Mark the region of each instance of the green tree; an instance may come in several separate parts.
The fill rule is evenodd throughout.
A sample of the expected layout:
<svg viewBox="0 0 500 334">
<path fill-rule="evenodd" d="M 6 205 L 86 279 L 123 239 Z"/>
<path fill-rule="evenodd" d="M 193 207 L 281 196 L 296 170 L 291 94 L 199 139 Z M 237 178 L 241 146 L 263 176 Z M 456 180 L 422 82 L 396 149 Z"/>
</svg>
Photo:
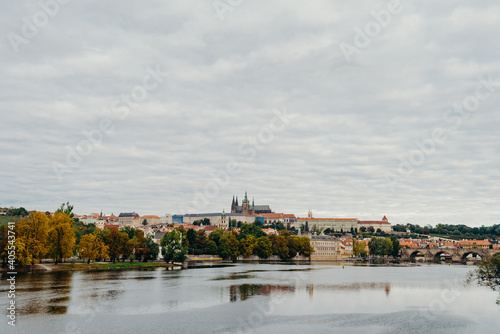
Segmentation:
<svg viewBox="0 0 500 334">
<path fill-rule="evenodd" d="M 358 241 L 357 239 L 353 239 L 353 251 L 355 256 L 359 256 L 363 257 L 367 256 L 366 244 L 363 242 Z"/>
<path fill-rule="evenodd" d="M 399 257 L 400 247 L 401 249 L 400 244 L 398 239 L 397 236 L 391 234 L 390 239 L 392 243 L 392 251 L 391 255 L 394 257 Z"/>
<path fill-rule="evenodd" d="M 368 245 L 370 252 L 371 255 L 382 255 L 382 242 L 380 238 L 376 238 L 374 237 L 369 241 Z"/>
<path fill-rule="evenodd" d="M 310 243 L 310 239 L 308 237 L 304 236 L 301 236 L 299 240 L 299 253 L 309 258 L 313 251 L 313 249 Z"/>
<path fill-rule="evenodd" d="M 246 257 L 253 255 L 255 246 L 256 246 L 256 238 L 252 235 L 248 235 L 247 237 L 240 240 L 240 254 Z"/>
<path fill-rule="evenodd" d="M 219 247 L 220 243 L 220 239 L 224 233 L 224 230 L 220 228 L 218 228 L 216 229 L 210 233 L 208 238 L 216 243 L 217 247 Z"/>
<path fill-rule="evenodd" d="M 29 216 L 29 214 L 27 210 L 23 207 L 17 208 L 10 207 L 12 208 L 9 208 L 6 214 L 8 216 L 17 216 L 24 217 Z"/>
<path fill-rule="evenodd" d="M 276 236 L 272 235 L 270 238 L 273 248 L 273 254 L 276 255 L 280 256 L 281 259 L 285 260 L 290 258 L 289 255 L 289 249 L 287 245 L 287 238 L 281 235 Z"/>
<path fill-rule="evenodd" d="M 130 226 L 127 226 L 120 228 L 120 232 L 125 233 L 128 235 L 129 239 L 134 239 L 136 235 L 137 230 Z"/>
<path fill-rule="evenodd" d="M 75 235 L 75 243 L 79 245 L 82 236 L 88 234 L 94 234 L 97 228 L 95 224 L 93 223 L 86 225 L 79 221 L 80 220 L 76 221 L 74 217 L 72 225 Z"/>
<path fill-rule="evenodd" d="M 257 238 L 255 243 L 254 250 L 254 254 L 261 258 L 265 259 L 272 255 L 272 244 L 270 240 L 266 237 L 259 237 L 261 238 Z"/>
<path fill-rule="evenodd" d="M 195 229 L 189 229 L 187 232 L 186 237 L 189 244 L 189 247 L 194 248 L 195 248 L 198 235 L 197 235 L 196 231 L 193 230 Z"/>
<path fill-rule="evenodd" d="M 148 252 L 146 260 L 149 260 L 154 261 L 158 258 L 159 252 L 159 245 L 154 241 L 152 236 L 150 234 L 147 238 L 145 245 L 148 248 L 149 252 Z"/>
<path fill-rule="evenodd" d="M 119 259 L 122 253 L 125 239 L 120 232 L 114 229 L 111 229 L 107 234 L 105 237 L 105 242 L 108 247 L 109 256 L 111 261 L 115 263 L 117 259 Z M 122 233 L 127 237 L 127 241 L 128 240 L 128 236 L 126 233 Z"/>
<path fill-rule="evenodd" d="M 238 235 L 238 239 L 240 240 L 247 237 L 249 235 L 251 235 L 255 237 L 255 238 L 259 238 L 263 236 L 266 236 L 265 232 L 260 227 L 255 225 L 256 224 L 242 224 L 241 229 L 240 227 L 240 232 Z"/>
<path fill-rule="evenodd" d="M 67 214 L 70 218 L 73 218 L 74 217 L 73 208 L 75 207 L 68 202 L 66 203 L 61 204 L 60 208 L 57 209 L 55 213 L 63 213 Z"/>
<path fill-rule="evenodd" d="M 162 251 L 164 259 L 167 263 L 173 262 L 184 263 L 187 257 L 188 248 L 185 241 L 183 240 L 183 236 L 179 230 L 175 229 L 173 231 L 165 233 L 161 241 Z"/>
<path fill-rule="evenodd" d="M 8 231 L 9 229 L 7 225 L 1 225 L 0 228 L 0 256 L 2 260 L 2 269 L 6 266 L 8 258 L 8 244 L 9 246 L 8 239 Z"/>
<path fill-rule="evenodd" d="M 277 224 L 276 222 L 275 228 L 277 231 L 286 230 L 286 228 L 283 222 L 278 222 Z"/>
<path fill-rule="evenodd" d="M 240 253 L 239 250 L 239 242 L 237 238 L 236 238 L 234 234 L 230 234 L 228 238 L 228 241 L 229 247 L 231 251 L 231 257 L 233 262 L 236 262 Z"/>
<path fill-rule="evenodd" d="M 393 247 L 391 239 L 387 238 L 383 238 L 382 241 L 381 248 L 382 246 L 382 254 L 380 255 L 388 255 L 392 254 L 393 250 Z"/>
<path fill-rule="evenodd" d="M 229 242 L 229 238 L 225 235 L 224 235 L 220 237 L 219 242 L 218 253 L 221 258 L 226 259 L 230 257 L 232 253 L 231 250 L 231 248 Z"/>
<path fill-rule="evenodd" d="M 256 219 L 253 224 L 254 225 L 258 227 L 261 227 L 262 228 L 264 224 L 263 224 L 261 220 L 257 219 Z"/>
<path fill-rule="evenodd" d="M 195 244 L 195 248 L 199 249 L 203 249 L 205 248 L 208 241 L 207 236 L 205 230 L 202 229 L 197 231 L 196 230 L 197 236 Z M 212 254 L 216 254 L 216 251 L 215 253 Z"/>
<path fill-rule="evenodd" d="M 218 249 L 216 244 L 215 241 L 211 240 L 209 240 L 206 245 L 206 247 L 204 252 L 205 254 L 216 255 L 218 254 Z"/>
<path fill-rule="evenodd" d="M 500 254 L 495 254 L 491 259 L 484 261 L 474 270 L 467 273 L 467 277 L 466 282 L 468 283 L 477 282 L 478 285 L 490 287 L 491 289 L 496 291 L 500 290 Z M 500 296 L 496 300 L 497 305 L 500 305 Z"/>
<path fill-rule="evenodd" d="M 285 237 L 287 242 L 287 246 L 289 250 L 288 254 L 288 258 L 292 258 L 296 256 L 299 253 L 300 249 L 300 238 L 297 236 L 287 236 L 289 237 Z"/>
<path fill-rule="evenodd" d="M 149 251 L 150 251 L 146 244 L 147 239 L 146 238 L 143 231 L 139 230 L 138 230 L 134 239 L 134 254 L 137 260 L 139 261 L 146 262 L 149 256 Z"/>
<path fill-rule="evenodd" d="M 130 262 L 133 262 L 136 258 L 135 254 L 134 253 L 135 244 L 133 240 L 129 238 L 127 233 L 122 232 L 120 238 L 119 244 L 120 250 L 120 255 L 122 259 L 122 262 L 125 262 L 125 260 L 130 259 Z"/>
</svg>

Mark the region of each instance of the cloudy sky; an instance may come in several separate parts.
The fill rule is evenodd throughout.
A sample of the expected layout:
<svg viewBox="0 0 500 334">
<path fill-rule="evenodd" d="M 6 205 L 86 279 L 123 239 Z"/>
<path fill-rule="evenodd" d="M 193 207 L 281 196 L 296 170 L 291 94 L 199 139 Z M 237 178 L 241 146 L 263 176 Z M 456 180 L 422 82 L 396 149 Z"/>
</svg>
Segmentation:
<svg viewBox="0 0 500 334">
<path fill-rule="evenodd" d="M 37 1 L 5 1 L 0 4 L 0 111 L 0 206 L 23 206 L 31 210 L 54 210 L 63 202 L 70 201 L 78 214 L 102 211 L 106 214 L 133 211 L 144 214 L 229 211 L 232 195 L 255 197 L 256 204 L 269 204 L 274 211 L 305 216 L 310 208 L 316 216 L 381 219 L 384 214 L 394 223 L 487 225 L 500 222 L 500 112 L 500 4 L 495 0 L 477 2 L 469 1 L 367 1 L 186 1 L 62 1 L 53 4 L 43 9 Z"/>
</svg>

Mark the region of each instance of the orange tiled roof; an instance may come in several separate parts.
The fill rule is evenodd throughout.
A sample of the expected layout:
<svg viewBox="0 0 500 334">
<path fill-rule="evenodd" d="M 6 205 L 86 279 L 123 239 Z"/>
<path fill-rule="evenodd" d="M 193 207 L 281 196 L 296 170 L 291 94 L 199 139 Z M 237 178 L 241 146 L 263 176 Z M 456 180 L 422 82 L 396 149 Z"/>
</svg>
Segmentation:
<svg viewBox="0 0 500 334">
<path fill-rule="evenodd" d="M 327 220 L 340 221 L 349 221 L 358 220 L 355 218 L 298 218 L 298 220 L 309 221 Z"/>
<path fill-rule="evenodd" d="M 358 221 L 358 224 L 391 224 L 387 221 Z"/>
<path fill-rule="evenodd" d="M 282 213 L 262 213 L 264 214 L 259 214 L 258 216 L 266 218 L 283 218 L 284 216 L 284 214 Z"/>
<path fill-rule="evenodd" d="M 113 224 L 105 224 L 104 227 L 105 230 L 107 228 L 112 229 L 119 230 L 119 225 Z"/>
<path fill-rule="evenodd" d="M 460 245 L 465 246 L 490 246 L 491 244 L 489 241 L 485 240 L 463 240 L 459 241 Z"/>
</svg>

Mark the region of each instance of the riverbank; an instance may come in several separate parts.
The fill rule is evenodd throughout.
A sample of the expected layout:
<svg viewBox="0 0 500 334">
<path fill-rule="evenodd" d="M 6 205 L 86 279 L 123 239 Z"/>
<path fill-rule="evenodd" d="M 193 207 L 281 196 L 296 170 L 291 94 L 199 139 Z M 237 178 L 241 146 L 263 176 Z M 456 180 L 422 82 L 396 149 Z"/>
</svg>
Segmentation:
<svg viewBox="0 0 500 334">
<path fill-rule="evenodd" d="M 93 262 L 89 264 L 85 262 L 73 262 L 69 263 L 60 263 L 56 265 L 53 263 L 48 263 L 38 264 L 31 267 L 16 268 L 15 272 L 39 272 L 62 271 L 98 271 L 121 270 L 143 270 L 154 269 L 162 267 L 169 268 L 176 268 L 180 267 L 179 265 L 169 264 L 162 262 L 115 262 L 117 263 L 109 262 Z M 7 268 L 0 268 L 0 272 L 12 271 Z"/>
</svg>

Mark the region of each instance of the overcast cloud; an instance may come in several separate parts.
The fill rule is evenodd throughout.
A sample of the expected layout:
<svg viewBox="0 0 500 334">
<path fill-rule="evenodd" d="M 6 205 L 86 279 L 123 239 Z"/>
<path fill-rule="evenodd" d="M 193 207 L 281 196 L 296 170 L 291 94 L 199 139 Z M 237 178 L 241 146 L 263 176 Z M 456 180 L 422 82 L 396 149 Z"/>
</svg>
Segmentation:
<svg viewBox="0 0 500 334">
<path fill-rule="evenodd" d="M 53 211 L 63 202 L 70 201 L 78 214 L 103 211 L 107 214 L 134 211 L 140 214 L 229 211 L 232 195 L 255 197 L 256 204 L 269 204 L 274 211 L 304 216 L 310 208 L 316 216 L 349 217 L 380 220 L 384 214 L 394 223 L 487 225 L 500 222 L 500 130 L 500 38 L 500 4 L 496 1 L 403 1 L 378 32 L 372 12 L 387 11 L 392 1 L 217 1 L 236 4 L 216 9 L 211 1 L 120 1 L 72 1 L 61 5 L 45 24 L 38 1 L 3 1 L 0 5 L 0 96 L 1 104 L 0 135 L 0 205 Z M 68 147 L 75 151 L 86 138 L 82 131 L 98 131 L 100 122 L 108 122 L 112 129 L 79 161 L 67 166 Z M 230 183 L 214 190 L 213 184 L 228 170 L 228 163 L 238 166 L 238 173 L 231 173 Z M 146 92 L 133 107 L 115 104 L 121 96 Z M 355 40 L 358 29 L 372 28 L 369 46 Z M 22 27 L 35 16 L 38 20 L 38 32 Z M 470 103 L 469 110 L 453 111 L 454 104 Z M 273 121 L 277 113 L 288 115 L 285 122 Z M 149 74 L 155 70 L 161 72 L 157 81 Z M 149 90 L 144 89 L 143 80 L 149 75 Z M 433 132 L 441 139 L 433 140 Z"/>
</svg>

